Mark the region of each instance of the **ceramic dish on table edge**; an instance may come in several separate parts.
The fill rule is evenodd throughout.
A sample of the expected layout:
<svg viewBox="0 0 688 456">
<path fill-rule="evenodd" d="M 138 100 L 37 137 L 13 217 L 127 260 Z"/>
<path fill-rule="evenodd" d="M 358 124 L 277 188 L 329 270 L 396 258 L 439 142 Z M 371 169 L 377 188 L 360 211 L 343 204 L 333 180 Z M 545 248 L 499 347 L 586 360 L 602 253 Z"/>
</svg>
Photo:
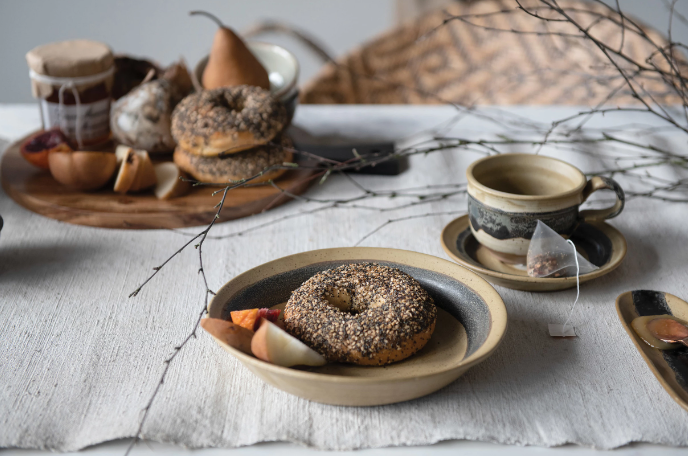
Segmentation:
<svg viewBox="0 0 688 456">
<path fill-rule="evenodd" d="M 443 229 L 440 240 L 445 253 L 453 260 L 476 273 L 489 282 L 503 287 L 525 291 L 557 291 L 576 287 L 576 277 L 542 278 L 511 274 L 490 269 L 481 264 L 464 251 L 459 249 L 457 245 L 461 235 L 464 243 L 472 239 L 476 242 L 470 231 L 468 215 L 464 215 L 452 221 Z M 609 259 L 596 270 L 580 276 L 580 284 L 607 274 L 618 267 L 628 251 L 626 241 L 622 234 L 615 227 L 603 222 L 587 222 L 586 225 L 598 231 L 607 237 L 611 244 L 611 250 L 609 254 Z"/>
<path fill-rule="evenodd" d="M 639 316 L 643 316 L 669 314 L 688 322 L 688 303 L 677 297 L 668 293 L 648 290 L 634 290 L 620 294 L 616 300 L 616 309 L 621 323 L 637 349 L 661 385 L 679 405 L 688 411 L 688 348 L 682 347 L 675 350 L 660 350 L 652 347 L 642 340 L 631 326 L 632 321 Z"/>
<path fill-rule="evenodd" d="M 222 347 L 262 380 L 281 390 L 312 401 L 335 405 L 368 406 L 394 403 L 414 399 L 434 392 L 454 381 L 468 369 L 487 358 L 498 346 L 506 330 L 507 316 L 503 301 L 494 288 L 475 274 L 447 260 L 411 251 L 381 248 L 350 247 L 310 251 L 289 256 L 266 263 L 243 273 L 226 283 L 208 305 L 208 316 L 212 318 L 225 318 L 229 311 L 255 307 L 270 307 L 287 301 L 292 291 L 317 272 L 344 264 L 360 262 L 374 262 L 398 268 L 415 277 L 431 295 L 440 309 L 444 308 L 454 316 L 458 327 L 465 328 L 465 352 L 460 360 L 448 359 L 438 362 L 436 357 L 423 357 L 423 352 L 444 351 L 443 341 L 432 338 L 426 347 L 406 360 L 382 367 L 359 367 L 334 363 L 318 368 L 285 368 L 262 361 L 216 340 Z M 317 372 L 329 366 L 342 366 L 344 372 L 348 368 L 363 373 L 359 377 Z M 406 372 L 400 376 L 394 372 Z M 426 366 L 425 359 L 431 359 Z"/>
</svg>

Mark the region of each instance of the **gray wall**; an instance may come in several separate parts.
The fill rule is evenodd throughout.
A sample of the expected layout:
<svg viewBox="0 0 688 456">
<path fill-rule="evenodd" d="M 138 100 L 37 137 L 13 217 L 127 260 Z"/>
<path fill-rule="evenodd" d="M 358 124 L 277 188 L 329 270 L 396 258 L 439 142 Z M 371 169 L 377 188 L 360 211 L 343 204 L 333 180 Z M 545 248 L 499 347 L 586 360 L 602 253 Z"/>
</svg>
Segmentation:
<svg viewBox="0 0 688 456">
<path fill-rule="evenodd" d="M 32 102 L 27 66 L 24 56 L 27 51 L 38 45 L 54 41 L 78 38 L 87 38 L 106 42 L 115 51 L 153 58 L 165 65 L 183 56 L 191 67 L 210 50 L 216 27 L 210 20 L 202 17 L 188 17 L 188 11 L 196 9 L 209 11 L 221 18 L 226 24 L 238 31 L 244 30 L 261 20 L 275 19 L 301 27 L 320 39 L 336 56 L 394 25 L 394 0 L 348 0 L 344 1 L 322 0 L 202 0 L 198 1 L 166 0 L 0 0 L 0 102 Z M 310 78 L 323 63 L 293 39 L 267 34 L 264 40 L 280 44 L 295 53 L 302 66 L 301 82 Z"/>
<path fill-rule="evenodd" d="M 262 19 L 275 19 L 299 26 L 319 38 L 335 55 L 339 55 L 394 25 L 396 0 L 197 0 L 0 0 L 0 102 L 28 102 L 32 100 L 24 54 L 35 46 L 53 41 L 78 38 L 90 38 L 108 43 L 115 51 L 150 57 L 163 64 L 168 64 L 182 55 L 191 67 L 209 50 L 215 30 L 214 24 L 202 17 L 191 18 L 186 14 L 193 9 L 203 9 L 214 13 L 224 20 L 226 24 L 240 31 L 245 29 Z M 667 30 L 667 16 L 664 0 L 620 0 L 622 8 L 661 30 Z M 273 35 L 264 39 L 284 46 L 296 54 L 302 66 L 301 81 L 308 80 L 323 63 L 292 39 Z M 674 25 L 674 38 L 688 44 L 688 26 L 678 21 Z M 688 0 L 678 0 L 677 9 L 688 17 Z"/>
</svg>

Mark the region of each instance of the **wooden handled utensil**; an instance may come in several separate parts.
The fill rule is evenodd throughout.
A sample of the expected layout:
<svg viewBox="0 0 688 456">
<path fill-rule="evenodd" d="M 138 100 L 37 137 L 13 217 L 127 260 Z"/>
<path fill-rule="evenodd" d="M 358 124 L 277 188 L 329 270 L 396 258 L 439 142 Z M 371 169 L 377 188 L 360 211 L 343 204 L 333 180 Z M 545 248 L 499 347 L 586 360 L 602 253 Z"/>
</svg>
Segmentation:
<svg viewBox="0 0 688 456">
<path fill-rule="evenodd" d="M 666 318 L 659 318 L 650 321 L 647 325 L 647 328 L 653 336 L 662 341 L 668 343 L 681 343 L 688 346 L 688 327 L 677 321 Z"/>
</svg>

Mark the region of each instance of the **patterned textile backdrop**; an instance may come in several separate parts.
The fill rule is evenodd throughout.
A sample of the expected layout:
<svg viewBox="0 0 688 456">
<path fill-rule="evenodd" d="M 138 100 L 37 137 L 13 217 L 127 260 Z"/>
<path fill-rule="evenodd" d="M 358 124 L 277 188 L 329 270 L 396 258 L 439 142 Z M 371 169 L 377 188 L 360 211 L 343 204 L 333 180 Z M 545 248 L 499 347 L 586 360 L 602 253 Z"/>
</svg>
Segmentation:
<svg viewBox="0 0 688 456">
<path fill-rule="evenodd" d="M 476 2 L 455 2 L 445 9 L 428 14 L 388 32 L 337 60 L 326 64 L 319 74 L 305 86 L 300 100 L 304 103 L 331 104 L 432 104 L 452 102 L 464 105 L 555 104 L 594 106 L 615 92 L 607 104 L 633 104 L 638 102 L 624 85 L 624 80 L 599 48 L 570 23 L 546 21 L 536 18 L 519 9 L 513 0 L 485 0 Z M 579 1 L 559 1 L 559 5 L 586 27 L 593 37 L 616 48 L 621 46 L 625 54 L 640 62 L 645 62 L 656 49 L 641 34 L 660 46 L 665 46 L 668 40 L 659 33 L 642 25 L 637 28 L 626 22 L 627 31 L 622 34 L 617 14 L 602 5 Z M 640 92 L 645 91 L 661 103 L 680 103 L 680 98 L 668 91 L 665 82 L 652 75 L 635 75 Z M 524 1 L 527 8 L 545 17 L 560 18 L 557 14 L 546 10 L 538 1 Z M 632 71 L 638 68 L 617 57 L 616 64 Z M 443 23 L 449 16 L 461 16 L 457 19 Z"/>
</svg>

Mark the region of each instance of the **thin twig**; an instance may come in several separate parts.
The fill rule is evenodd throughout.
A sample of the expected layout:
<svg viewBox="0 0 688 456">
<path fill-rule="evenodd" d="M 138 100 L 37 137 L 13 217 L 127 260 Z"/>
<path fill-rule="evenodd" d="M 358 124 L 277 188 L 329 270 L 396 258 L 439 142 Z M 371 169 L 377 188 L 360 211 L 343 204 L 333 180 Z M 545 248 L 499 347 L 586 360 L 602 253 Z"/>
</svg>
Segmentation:
<svg viewBox="0 0 688 456">
<path fill-rule="evenodd" d="M 478 110 L 474 104 L 462 105 L 425 89 L 387 80 L 379 75 L 360 74 L 343 63 L 334 61 L 327 52 L 320 54 L 338 69 L 346 71 L 354 78 L 371 80 L 390 88 L 412 91 L 435 101 L 454 107 L 458 114 L 452 125 L 467 116 L 473 116 L 514 134 L 473 139 L 435 133 L 431 141 L 396 150 L 391 155 L 352 153 L 352 158 L 342 162 L 323 158 L 309 152 L 288 148 L 292 154 L 307 158 L 309 162 L 289 163 L 269 167 L 246 179 L 219 184 L 192 181 L 195 186 L 217 187 L 215 194 L 222 194 L 214 217 L 204 229 L 197 234 L 175 231 L 191 238 L 159 265 L 129 296 L 134 298 L 165 267 L 188 246 L 197 243 L 199 270 L 205 290 L 203 306 L 190 332 L 166 359 L 163 371 L 145 407 L 134 438 L 126 452 L 127 456 L 141 438 L 152 406 L 161 389 L 171 364 L 181 350 L 194 338 L 213 292 L 209 287 L 203 261 L 203 245 L 209 239 L 223 239 L 241 236 L 275 224 L 324 211 L 345 209 L 385 212 L 405 209 L 465 195 L 465 184 L 457 182 L 383 190 L 368 188 L 350 176 L 347 172 L 377 165 L 386 161 L 445 151 L 451 153 L 501 154 L 514 146 L 530 147 L 537 153 L 546 146 L 555 151 L 567 150 L 601 159 L 604 167 L 594 174 L 624 177 L 643 185 L 640 191 L 626 191 L 628 198 L 644 198 L 682 204 L 688 203 L 688 179 L 670 179 L 653 174 L 656 168 L 688 169 L 688 156 L 651 144 L 620 137 L 614 129 L 591 129 L 586 124 L 594 117 L 614 113 L 642 113 L 662 120 L 675 131 L 688 135 L 688 61 L 682 54 L 688 47 L 673 40 L 673 18 L 687 25 L 688 20 L 675 10 L 676 0 L 663 0 L 669 12 L 668 42 L 658 42 L 637 22 L 622 11 L 619 0 L 610 5 L 594 0 L 598 6 L 560 6 L 556 0 L 540 0 L 536 6 L 525 6 L 522 0 L 515 0 L 515 6 L 485 13 L 445 17 L 442 23 L 419 38 L 418 43 L 453 21 L 495 33 L 537 36 L 591 44 L 603 55 L 587 69 L 591 73 L 578 75 L 611 88 L 594 106 L 545 125 L 503 110 Z M 209 234 L 221 215 L 227 195 L 234 189 L 270 185 L 279 192 L 265 210 L 273 207 L 280 198 L 290 198 L 317 207 L 286 214 L 228 234 L 215 236 Z M 325 185 L 336 176 L 344 176 L 354 189 L 354 196 L 329 198 L 297 194 L 280 186 L 278 181 L 257 184 L 266 173 L 279 169 L 308 169 L 313 171 L 299 185 L 318 180 Z M 507 30 L 480 22 L 499 15 L 525 14 L 543 26 L 544 30 Z M 355 245 L 359 245 L 390 224 L 433 216 L 454 215 L 465 211 L 453 210 L 410 215 L 391 218 L 363 236 Z M 620 42 L 607 43 L 593 35 L 603 24 L 617 28 Z M 625 50 L 631 39 L 638 39 L 652 50 L 643 60 Z M 631 94 L 639 104 L 635 106 L 613 106 L 613 102 L 620 93 Z M 682 102 L 681 110 L 672 110 L 660 101 L 674 95 Z M 402 197 L 401 204 L 366 205 L 362 201 L 391 200 Z M 644 86 L 648 81 L 663 88 L 650 90 Z M 574 27 L 575 33 L 563 32 L 562 26 Z M 647 125 L 647 132 L 658 132 L 660 128 Z M 606 153 L 597 150 L 603 143 Z"/>
</svg>

